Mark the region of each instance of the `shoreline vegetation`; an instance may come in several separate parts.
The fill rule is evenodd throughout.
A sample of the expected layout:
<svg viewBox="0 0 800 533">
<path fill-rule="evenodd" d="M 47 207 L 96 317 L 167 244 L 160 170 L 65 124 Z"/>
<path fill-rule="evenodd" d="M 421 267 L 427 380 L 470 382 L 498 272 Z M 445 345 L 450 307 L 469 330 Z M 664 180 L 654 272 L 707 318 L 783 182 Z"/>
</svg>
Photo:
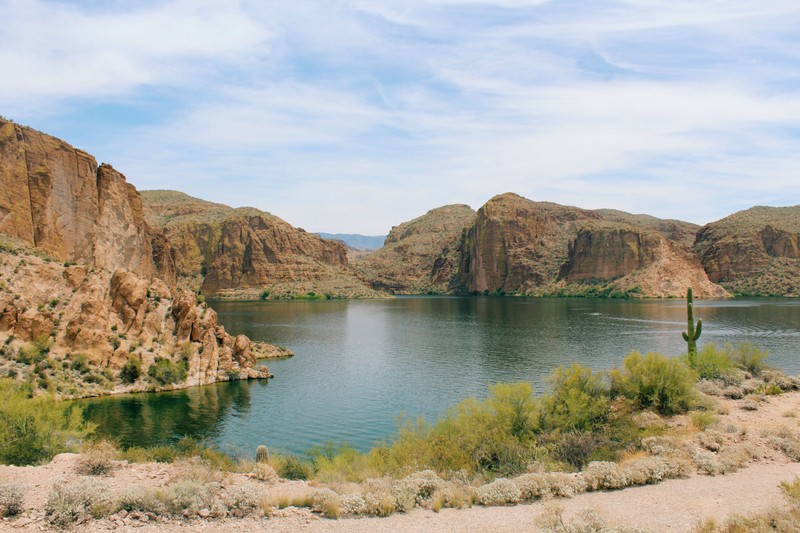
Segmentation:
<svg viewBox="0 0 800 533">
<path fill-rule="evenodd" d="M 421 419 L 400 421 L 396 434 L 364 454 L 342 444 L 329 443 L 310 450 L 304 458 L 259 450 L 258 461 L 249 455 L 234 457 L 185 437 L 173 446 L 120 449 L 110 442 L 92 439 L 93 425 L 83 421 L 78 406 L 58 401 L 51 395 L 33 395 L 32 389 L 8 379 L 0 380 L 0 392 L 5 399 L 0 412 L 0 463 L 35 466 L 63 456 L 74 464 L 74 480 L 52 486 L 42 507 L 31 509 L 24 503 L 31 488 L 0 478 L 0 508 L 9 520 L 25 520 L 36 514 L 53 528 L 98 520 L 186 521 L 279 516 L 288 507 L 328 518 L 386 516 L 420 507 L 438 511 L 444 508 L 508 505 L 647 484 L 695 475 L 724 475 L 766 458 L 800 461 L 800 438 L 796 431 L 797 410 L 783 412 L 787 426 L 752 433 L 729 417 L 731 409 L 755 415 L 774 399 L 798 394 L 800 379 L 765 366 L 766 353 L 749 344 L 721 348 L 708 344 L 691 357 L 670 358 L 656 353 L 629 353 L 618 368 L 600 373 L 579 365 L 558 368 L 551 374 L 549 392 L 536 397 L 528 383 L 494 384 L 487 399 L 467 398 L 434 423 Z M 105 487 L 117 471 L 137 468 L 167 468 L 171 475 L 117 492 Z M 782 517 L 798 525 L 800 481 L 785 486 L 791 504 Z M 79 457 L 57 455 L 80 450 Z M 702 531 L 717 531 L 710 525 Z"/>
</svg>

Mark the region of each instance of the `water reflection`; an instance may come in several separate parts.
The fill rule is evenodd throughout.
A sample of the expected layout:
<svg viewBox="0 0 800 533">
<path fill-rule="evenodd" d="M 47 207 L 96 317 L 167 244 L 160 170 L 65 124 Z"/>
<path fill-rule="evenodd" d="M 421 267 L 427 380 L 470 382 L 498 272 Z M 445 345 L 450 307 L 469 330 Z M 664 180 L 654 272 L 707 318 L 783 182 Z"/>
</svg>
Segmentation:
<svg viewBox="0 0 800 533">
<path fill-rule="evenodd" d="M 85 400 L 80 402 L 88 418 L 98 425 L 98 434 L 110 436 L 125 446 L 145 446 L 167 444 L 186 436 L 218 443 L 226 418 L 233 416 L 246 416 L 251 408 L 250 382 L 234 382 L 206 387 L 197 387 L 179 391 L 172 391 L 155 394 L 135 394 Z"/>
</svg>

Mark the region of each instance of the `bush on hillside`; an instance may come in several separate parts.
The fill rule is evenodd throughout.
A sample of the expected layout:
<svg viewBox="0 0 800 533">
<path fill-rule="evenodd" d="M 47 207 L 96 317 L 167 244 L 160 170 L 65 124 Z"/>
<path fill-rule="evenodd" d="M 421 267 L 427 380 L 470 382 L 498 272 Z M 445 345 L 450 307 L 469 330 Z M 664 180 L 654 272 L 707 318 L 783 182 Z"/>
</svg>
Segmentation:
<svg viewBox="0 0 800 533">
<path fill-rule="evenodd" d="M 175 363 L 166 358 L 156 357 L 153 364 L 148 368 L 148 376 L 155 382 L 162 386 L 177 383 L 181 383 L 186 380 L 187 370 L 187 366 L 185 362 Z"/>
</svg>

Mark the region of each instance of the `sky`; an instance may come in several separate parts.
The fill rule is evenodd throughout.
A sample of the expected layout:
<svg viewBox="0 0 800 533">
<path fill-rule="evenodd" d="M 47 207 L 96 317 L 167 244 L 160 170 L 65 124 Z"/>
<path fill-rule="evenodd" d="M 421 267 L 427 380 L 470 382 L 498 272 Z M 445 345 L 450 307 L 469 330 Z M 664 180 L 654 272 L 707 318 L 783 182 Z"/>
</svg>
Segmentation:
<svg viewBox="0 0 800 533">
<path fill-rule="evenodd" d="M 531 199 L 589 208 L 612 208 L 704 224 L 753 205 L 800 205 L 800 5 L 796 0 L 238 0 L 83 0 L 0 0 L 0 115 L 66 140 L 120 170 L 138 189 L 175 189 L 206 200 L 264 209 L 305 230 L 379 235 L 442 204 L 465 203 L 477 209 L 494 195 L 511 191 Z"/>
</svg>

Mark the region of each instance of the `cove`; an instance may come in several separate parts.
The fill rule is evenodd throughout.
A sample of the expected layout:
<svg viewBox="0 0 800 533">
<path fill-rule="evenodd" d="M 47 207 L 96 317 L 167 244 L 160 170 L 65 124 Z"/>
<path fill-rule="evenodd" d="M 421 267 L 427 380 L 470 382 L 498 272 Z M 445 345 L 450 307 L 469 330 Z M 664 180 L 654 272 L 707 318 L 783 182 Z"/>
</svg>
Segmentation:
<svg viewBox="0 0 800 533">
<path fill-rule="evenodd" d="M 540 392 L 547 388 L 546 378 L 556 366 L 577 362 L 599 370 L 618 366 L 630 350 L 678 355 L 687 349 L 680 333 L 687 327 L 684 300 L 595 300 L 574 298 L 400 297 L 388 300 L 352 300 L 264 302 L 210 301 L 226 330 L 291 348 L 296 357 L 268 363 L 275 378 L 267 382 L 234 382 L 163 393 L 116 396 L 82 401 L 87 417 L 98 425 L 98 434 L 112 437 L 123 446 L 165 444 L 188 434 L 233 452 L 240 450 L 251 454 L 259 443 L 296 454 L 328 441 L 346 442 L 363 451 L 394 433 L 398 416 L 436 418 L 467 396 L 485 397 L 491 383 L 529 381 Z M 800 374 L 800 299 L 774 299 L 696 300 L 694 317 L 704 319 L 704 329 L 698 345 L 751 342 L 770 353 L 767 363 L 791 374 Z"/>
</svg>

